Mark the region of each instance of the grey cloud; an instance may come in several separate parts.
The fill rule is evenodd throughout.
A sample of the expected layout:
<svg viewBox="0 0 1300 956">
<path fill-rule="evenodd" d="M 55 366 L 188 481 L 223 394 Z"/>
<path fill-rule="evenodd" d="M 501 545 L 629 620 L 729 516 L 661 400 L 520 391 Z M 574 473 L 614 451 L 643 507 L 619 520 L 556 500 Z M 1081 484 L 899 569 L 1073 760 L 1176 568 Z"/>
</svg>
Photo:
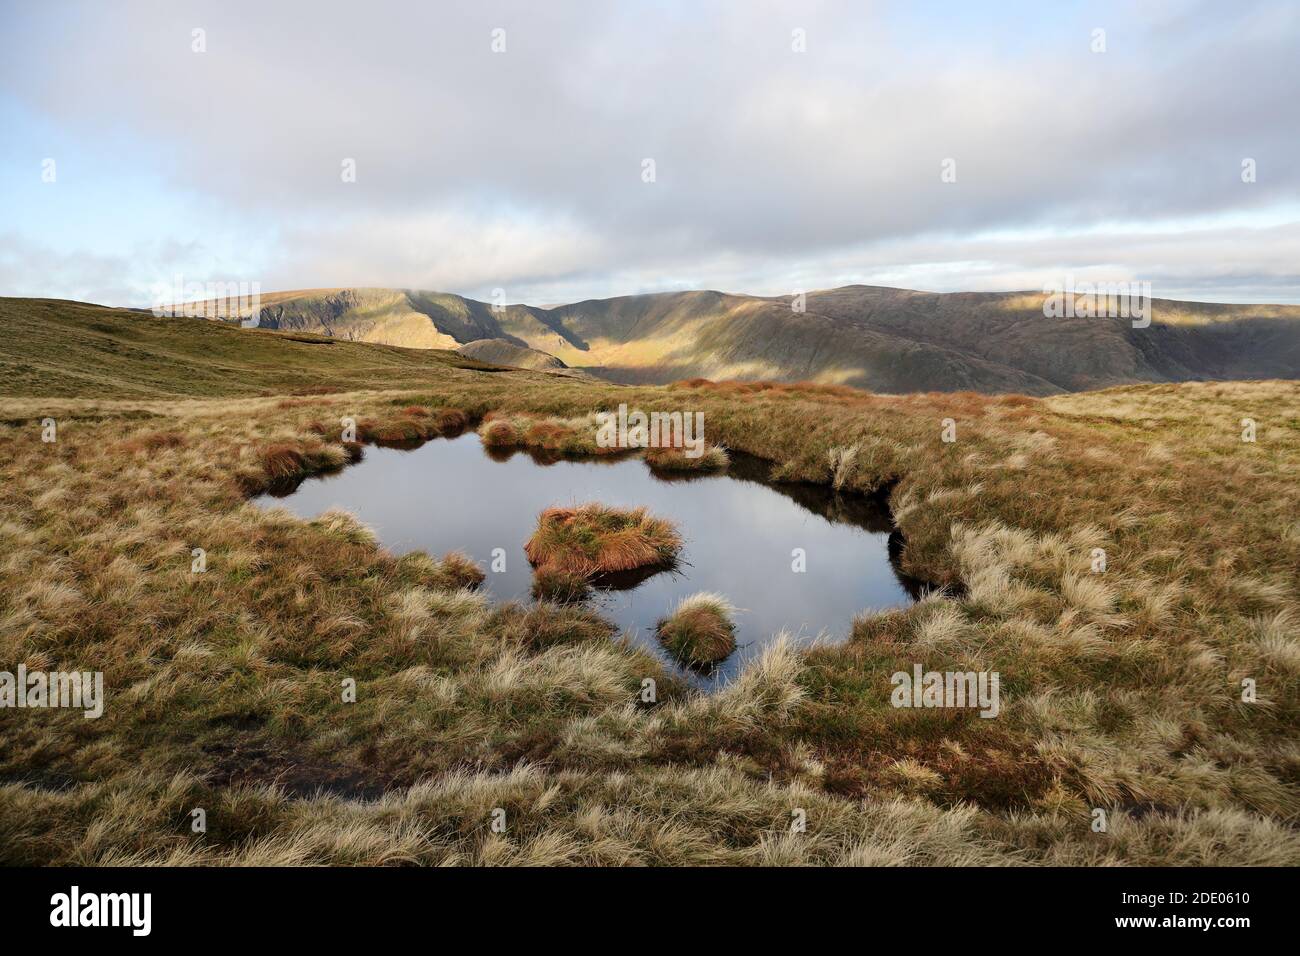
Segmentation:
<svg viewBox="0 0 1300 956">
<path fill-rule="evenodd" d="M 63 17 L 27 8 L 1 41 L 0 81 L 37 110 L 92 137 L 102 130 L 159 146 L 144 156 L 174 188 L 214 196 L 258 226 L 271 221 L 284 232 L 279 260 L 267 265 L 314 285 L 343 283 L 537 286 L 621 275 L 669 285 L 692 264 L 750 262 L 747 275 L 782 267 L 791 276 L 821 256 L 828 264 L 867 247 L 1031 225 L 1073 230 L 1099 223 L 1270 208 L 1300 200 L 1300 139 L 1296 135 L 1300 10 L 1282 3 L 1102 7 L 1109 52 L 1092 55 L 1084 19 L 1073 43 L 1035 42 L 1029 23 L 989 24 L 1031 34 L 1016 57 L 972 45 L 953 55 L 903 40 L 879 8 L 858 3 L 622 5 L 591 3 L 458 4 L 318 2 L 312 3 L 82 4 Z M 1259 183 L 1243 185 L 1238 170 L 1245 155 L 1259 161 Z M 790 53 L 791 27 L 808 30 L 809 53 Z M 358 183 L 339 182 L 341 158 L 357 159 Z M 190 53 L 190 29 L 206 28 L 208 53 Z M 508 53 L 490 53 L 490 29 L 506 28 Z M 957 160 L 957 183 L 940 183 L 940 161 Z M 640 182 L 640 161 L 656 160 L 658 182 Z M 530 250 L 523 238 L 558 245 Z"/>
</svg>

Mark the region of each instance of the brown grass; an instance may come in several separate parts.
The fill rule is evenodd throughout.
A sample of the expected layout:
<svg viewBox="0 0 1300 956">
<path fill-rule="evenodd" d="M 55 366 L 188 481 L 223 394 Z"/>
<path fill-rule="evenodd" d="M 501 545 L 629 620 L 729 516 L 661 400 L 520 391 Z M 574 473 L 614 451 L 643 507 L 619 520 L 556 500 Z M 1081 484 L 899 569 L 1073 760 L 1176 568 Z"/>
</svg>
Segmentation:
<svg viewBox="0 0 1300 956">
<path fill-rule="evenodd" d="M 153 453 L 165 449 L 181 448 L 185 443 L 185 436 L 175 431 L 151 431 L 133 437 L 121 443 L 121 448 L 128 453 L 136 453 L 140 452 Z"/>
<path fill-rule="evenodd" d="M 535 569 L 532 587 L 532 595 L 538 600 L 560 603 L 576 603 L 584 600 L 591 594 L 591 587 L 586 577 L 552 565 L 544 565 Z"/>
<path fill-rule="evenodd" d="M 557 460 L 563 457 L 596 457 L 624 454 L 624 449 L 600 446 L 597 442 L 597 424 L 593 415 L 581 415 L 567 418 L 526 414 L 506 414 L 499 412 L 488 412 L 479 428 L 479 433 L 486 447 L 501 450 L 516 448 L 527 450 L 540 460 Z"/>
<path fill-rule="evenodd" d="M 481 585 L 485 579 L 485 574 L 481 567 L 463 552 L 453 551 L 443 556 L 440 563 L 442 572 L 445 576 L 445 582 L 438 585 L 443 588 L 475 588 Z"/>
<path fill-rule="evenodd" d="M 305 471 L 306 458 L 299 446 L 283 443 L 278 443 L 263 447 L 258 454 L 259 461 L 268 478 L 275 479 L 297 476 Z"/>
<path fill-rule="evenodd" d="M 459 434 L 472 424 L 469 415 L 460 408 L 439 408 L 435 416 L 435 423 L 440 435 L 445 435 Z"/>
<path fill-rule="evenodd" d="M 541 513 L 536 530 L 524 547 L 529 560 L 537 568 L 557 569 L 582 578 L 590 578 L 597 575 L 670 564 L 681 550 L 682 540 L 669 522 L 652 516 L 643 508 L 627 510 L 610 508 L 595 502 L 575 507 L 551 507 Z"/>
<path fill-rule="evenodd" d="M 706 444 L 701 454 L 694 456 L 688 455 L 685 448 L 666 446 L 647 448 L 644 453 L 644 460 L 653 470 L 667 472 L 708 472 L 724 470 L 729 464 L 730 460 L 725 448 L 716 445 Z"/>
<path fill-rule="evenodd" d="M 511 421 L 505 420 L 497 420 L 495 421 L 488 421 L 480 428 L 480 434 L 485 445 L 494 448 L 508 448 L 521 447 L 521 437 Z"/>
<path fill-rule="evenodd" d="M 683 599 L 675 606 L 670 615 L 660 620 L 656 627 L 656 634 L 660 642 L 679 660 L 695 666 L 710 666 L 718 664 L 733 653 L 736 647 L 735 626 L 732 620 L 736 610 L 723 596 L 706 592 L 701 592 Z"/>
</svg>

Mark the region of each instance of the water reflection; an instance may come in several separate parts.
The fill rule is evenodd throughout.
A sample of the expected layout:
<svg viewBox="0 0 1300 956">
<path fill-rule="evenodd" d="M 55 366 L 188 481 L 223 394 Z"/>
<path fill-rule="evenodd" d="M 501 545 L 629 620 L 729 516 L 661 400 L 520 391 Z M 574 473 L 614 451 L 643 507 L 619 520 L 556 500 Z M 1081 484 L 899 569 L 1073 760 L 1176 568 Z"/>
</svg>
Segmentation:
<svg viewBox="0 0 1300 956">
<path fill-rule="evenodd" d="M 663 660 L 669 658 L 654 638 L 654 624 L 678 599 L 701 590 L 721 592 L 740 608 L 737 651 L 710 675 L 688 674 L 699 685 L 727 681 L 783 628 L 799 641 L 844 639 L 853 615 L 865 609 L 901 606 L 917 596 L 919 583 L 900 574 L 891 560 L 891 524 L 883 505 L 868 497 L 838 494 L 822 486 L 770 482 L 767 462 L 735 453 L 728 473 L 680 478 L 654 474 L 638 457 L 548 461 L 528 454 L 486 451 L 475 434 L 434 440 L 406 450 L 369 447 L 363 462 L 258 500 L 264 506 L 283 506 L 306 518 L 334 507 L 346 508 L 375 530 L 383 544 L 397 553 L 420 548 L 434 555 L 461 549 L 489 570 L 496 549 L 504 549 L 506 570 L 488 574 L 484 587 L 499 599 L 531 600 L 531 570 L 522 549 L 545 507 L 595 501 L 618 507 L 643 507 L 676 523 L 686 546 L 674 570 L 600 582 L 591 603 Z M 797 549 L 802 549 L 807 570 L 796 573 Z"/>
</svg>

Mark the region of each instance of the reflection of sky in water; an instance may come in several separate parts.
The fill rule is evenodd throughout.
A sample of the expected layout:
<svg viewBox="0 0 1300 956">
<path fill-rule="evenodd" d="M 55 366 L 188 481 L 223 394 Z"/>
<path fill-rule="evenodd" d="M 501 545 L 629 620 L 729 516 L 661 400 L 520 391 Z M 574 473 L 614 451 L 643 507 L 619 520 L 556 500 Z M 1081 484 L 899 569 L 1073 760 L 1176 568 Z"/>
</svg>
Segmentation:
<svg viewBox="0 0 1300 956">
<path fill-rule="evenodd" d="M 679 598 L 703 590 L 720 592 L 738 606 L 738 649 L 711 678 L 727 681 L 782 628 L 806 642 L 823 633 L 829 640 L 843 639 L 853 616 L 864 609 L 903 605 L 911 599 L 887 558 L 887 520 L 873 504 L 861 498 L 835 498 L 822 488 L 759 483 L 767 469 L 756 460 L 738 457 L 729 474 L 686 481 L 659 481 L 637 457 L 612 462 L 564 461 L 544 467 L 523 453 L 496 462 L 485 453 L 476 434 L 431 441 L 411 451 L 367 446 L 365 460 L 333 475 L 307 481 L 287 497 L 258 499 L 265 506 L 282 506 L 310 518 L 332 507 L 345 508 L 375 530 L 384 545 L 396 553 L 422 548 L 435 556 L 462 549 L 489 572 L 484 587 L 497 598 L 530 601 L 531 570 L 522 548 L 547 506 L 597 501 L 620 508 L 642 506 L 676 524 L 685 544 L 679 569 L 653 576 L 630 590 L 599 592 L 594 605 L 638 641 L 666 659 L 654 636 L 654 624 Z M 499 574 L 490 570 L 493 548 L 505 549 L 507 569 Z M 805 549 L 807 573 L 792 572 L 792 549 Z"/>
</svg>

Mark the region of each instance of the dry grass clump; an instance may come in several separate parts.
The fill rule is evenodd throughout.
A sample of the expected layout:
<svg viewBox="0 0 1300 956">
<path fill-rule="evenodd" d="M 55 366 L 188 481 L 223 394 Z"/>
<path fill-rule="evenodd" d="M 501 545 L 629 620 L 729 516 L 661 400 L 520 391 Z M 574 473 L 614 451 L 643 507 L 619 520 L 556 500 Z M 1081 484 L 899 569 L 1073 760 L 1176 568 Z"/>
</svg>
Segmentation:
<svg viewBox="0 0 1300 956">
<path fill-rule="evenodd" d="M 847 447 L 836 447 L 829 450 L 827 454 L 827 459 L 831 472 L 831 485 L 837 492 L 844 488 L 855 465 L 860 446 L 855 444 Z"/>
<path fill-rule="evenodd" d="M 543 460 L 565 457 L 605 456 L 623 453 L 623 448 L 603 447 L 597 443 L 598 423 L 594 414 L 580 415 L 567 418 L 488 412 L 478 430 L 485 447 L 498 450 L 521 449 L 526 450 Z"/>
<path fill-rule="evenodd" d="M 286 478 L 304 473 L 306 469 L 306 459 L 300 446 L 283 443 L 265 446 L 258 455 L 262 468 L 270 479 Z"/>
<path fill-rule="evenodd" d="M 386 409 L 381 417 L 356 417 L 356 437 L 359 441 L 403 445 L 425 441 L 436 437 L 453 436 L 461 433 L 472 421 L 470 414 L 461 408 L 444 406 L 435 409 L 422 405 L 406 405 L 395 415 Z M 326 439 L 337 440 L 342 436 L 343 427 L 341 418 L 326 422 L 317 420 L 308 424 L 310 429 Z"/>
<path fill-rule="evenodd" d="M 355 443 L 339 444 L 308 440 L 306 441 L 275 442 L 258 447 L 252 455 L 252 462 L 241 467 L 235 476 L 244 494 L 254 495 L 283 482 L 293 482 L 309 475 L 332 471 L 362 458 L 361 447 Z"/>
<path fill-rule="evenodd" d="M 701 592 L 682 599 L 667 617 L 659 620 L 655 629 L 658 639 L 678 660 L 700 666 L 717 665 L 736 649 L 735 627 L 732 618 L 737 610 L 726 598 L 716 593 Z"/>
<path fill-rule="evenodd" d="M 591 591 L 591 585 L 586 577 L 552 565 L 546 565 L 536 569 L 533 576 L 532 593 L 535 599 L 560 603 L 576 603 L 586 600 Z"/>
<path fill-rule="evenodd" d="M 687 454 L 687 448 L 666 446 L 646 448 L 644 455 L 645 462 L 654 470 L 668 472 L 710 472 L 724 470 L 730 463 L 730 458 L 725 448 L 717 445 L 706 444 L 701 454 L 693 457 Z"/>
<path fill-rule="evenodd" d="M 476 588 L 482 584 L 485 579 L 485 574 L 481 567 L 467 555 L 459 551 L 452 551 L 443 556 L 437 567 L 440 579 L 437 585 L 443 589 L 466 588 Z"/>
<path fill-rule="evenodd" d="M 492 448 L 509 448 L 522 447 L 520 433 L 513 421 L 506 419 L 486 420 L 479 428 L 479 433 L 485 445 Z"/>
<path fill-rule="evenodd" d="M 431 419 L 436 434 L 458 434 L 468 428 L 472 420 L 471 415 L 462 408 L 440 407 L 435 409 L 425 405 L 404 405 L 400 398 L 396 405 L 403 405 L 401 414 L 414 419 Z"/>
<path fill-rule="evenodd" d="M 676 558 L 682 546 L 681 538 L 670 522 L 650 515 L 645 508 L 614 509 L 595 502 L 575 507 L 551 507 L 541 513 L 536 531 L 525 545 L 525 552 L 535 568 L 558 569 L 586 579 L 602 574 L 668 565 Z"/>
<path fill-rule="evenodd" d="M 461 409 L 444 407 L 437 410 L 434 415 L 435 425 L 440 435 L 447 436 L 459 434 L 469 427 L 471 420 L 467 412 Z"/>
<path fill-rule="evenodd" d="M 123 442 L 121 446 L 123 450 L 131 453 L 142 452 L 153 453 L 165 449 L 179 448 L 185 444 L 185 436 L 175 431 L 150 431 L 130 438 Z"/>
<path fill-rule="evenodd" d="M 441 433 L 432 420 L 426 417 L 404 416 L 380 421 L 372 419 L 363 419 L 357 422 L 356 434 L 359 439 L 376 443 L 402 445 L 420 442 L 436 437 Z"/>
<path fill-rule="evenodd" d="M 671 383 L 666 387 L 673 390 L 692 389 L 702 388 L 713 384 L 712 380 L 702 377 L 695 377 L 695 378 L 680 380 Z"/>
</svg>

